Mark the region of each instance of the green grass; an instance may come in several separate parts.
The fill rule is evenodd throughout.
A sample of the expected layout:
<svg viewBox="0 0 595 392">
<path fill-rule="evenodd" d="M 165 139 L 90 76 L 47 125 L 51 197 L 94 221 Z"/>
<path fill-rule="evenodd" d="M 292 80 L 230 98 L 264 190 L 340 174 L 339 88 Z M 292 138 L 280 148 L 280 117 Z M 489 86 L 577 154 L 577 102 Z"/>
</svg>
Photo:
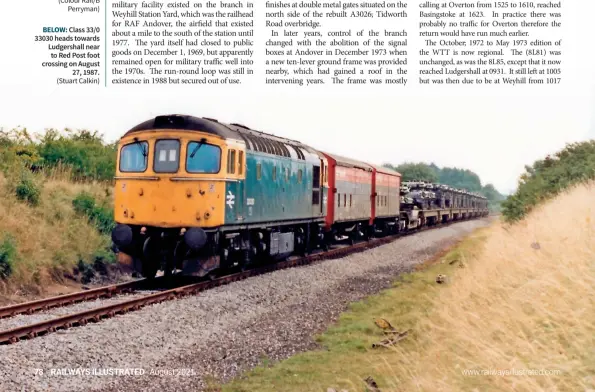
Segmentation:
<svg viewBox="0 0 595 392">
<path fill-rule="evenodd" d="M 251 391 L 266 392 L 281 391 L 294 392 L 317 391 L 326 392 L 330 386 L 338 390 L 346 388 L 350 392 L 366 390 L 364 380 L 369 376 L 373 377 L 381 386 L 395 383 L 395 376 L 387 371 L 387 363 L 392 366 L 400 361 L 400 357 L 395 350 L 383 348 L 372 349 L 372 345 L 385 338 L 384 332 L 375 325 L 376 318 L 385 318 L 399 331 L 412 330 L 407 338 L 398 343 L 398 349 L 407 352 L 414 352 L 420 349 L 420 343 L 415 331 L 418 321 L 432 316 L 431 301 L 443 286 L 436 284 L 435 279 L 438 274 L 451 275 L 469 251 L 476 248 L 478 243 L 484 240 L 483 236 L 476 234 L 465 240 L 445 255 L 425 264 L 419 271 L 402 275 L 390 289 L 350 305 L 348 310 L 340 316 L 338 322 L 316 338 L 322 349 L 299 354 L 275 364 L 266 364 L 250 371 L 236 380 L 222 386 L 222 392 L 246 392 Z"/>
</svg>

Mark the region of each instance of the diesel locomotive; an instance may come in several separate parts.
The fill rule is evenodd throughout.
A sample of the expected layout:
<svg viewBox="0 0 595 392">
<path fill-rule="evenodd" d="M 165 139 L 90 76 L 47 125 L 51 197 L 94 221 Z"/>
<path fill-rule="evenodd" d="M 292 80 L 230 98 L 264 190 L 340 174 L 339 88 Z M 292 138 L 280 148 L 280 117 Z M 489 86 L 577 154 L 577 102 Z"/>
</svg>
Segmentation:
<svg viewBox="0 0 595 392">
<path fill-rule="evenodd" d="M 401 184 L 401 175 L 392 170 L 317 150 L 300 142 L 257 131 L 240 124 L 226 124 L 214 119 L 180 115 L 163 115 L 150 119 L 129 130 L 119 141 L 114 193 L 116 226 L 111 235 L 120 261 L 145 277 L 154 277 L 160 269 L 167 275 L 175 271 L 198 276 L 212 275 L 218 271 L 286 258 L 292 254 L 305 254 L 317 248 L 325 248 L 338 241 L 350 242 L 459 219 L 488 215 L 487 200 L 483 197 L 444 188 L 438 203 L 435 195 L 438 184 Z M 434 194 L 433 202 L 428 204 L 429 192 Z M 467 201 L 456 203 L 455 195 Z"/>
</svg>

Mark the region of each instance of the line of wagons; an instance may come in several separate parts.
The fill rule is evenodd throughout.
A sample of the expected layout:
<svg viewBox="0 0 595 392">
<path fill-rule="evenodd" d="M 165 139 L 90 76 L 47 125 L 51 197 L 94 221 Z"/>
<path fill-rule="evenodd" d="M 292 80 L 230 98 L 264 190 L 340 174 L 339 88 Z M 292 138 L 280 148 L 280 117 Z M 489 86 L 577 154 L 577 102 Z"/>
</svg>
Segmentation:
<svg viewBox="0 0 595 392">
<path fill-rule="evenodd" d="M 166 115 L 153 118 L 134 127 L 121 138 L 118 145 L 118 164 L 114 190 L 116 226 L 111 235 L 120 261 L 146 277 L 154 277 L 160 268 L 167 274 L 180 269 L 184 274 L 203 276 L 224 269 L 284 258 L 292 254 L 303 254 L 342 241 L 353 242 L 455 220 L 484 216 L 488 214 L 487 200 L 482 196 L 440 185 L 420 182 L 401 183 L 401 175 L 393 170 L 314 149 L 300 142 L 260 132 L 239 124 L 225 124 L 214 119 L 180 115 Z"/>
</svg>

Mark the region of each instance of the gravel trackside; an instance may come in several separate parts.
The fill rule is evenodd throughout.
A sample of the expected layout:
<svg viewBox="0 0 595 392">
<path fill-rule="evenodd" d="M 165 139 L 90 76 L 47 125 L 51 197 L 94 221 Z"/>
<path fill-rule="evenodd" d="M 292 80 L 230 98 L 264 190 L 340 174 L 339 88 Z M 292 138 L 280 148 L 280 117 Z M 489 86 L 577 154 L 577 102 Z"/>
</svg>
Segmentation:
<svg viewBox="0 0 595 392">
<path fill-rule="evenodd" d="M 140 298 L 153 292 L 145 291 L 141 293 L 127 294 L 117 295 L 111 298 L 103 298 L 81 302 L 71 305 L 58 307 L 34 313 L 30 315 L 26 314 L 21 314 L 10 318 L 0 319 L 0 330 L 4 331 L 7 330 L 37 323 L 80 312 L 127 301 L 136 298 Z"/>
<path fill-rule="evenodd" d="M 198 295 L 153 305 L 94 324 L 58 332 L 17 344 L 0 346 L 0 391 L 92 391 L 170 391 L 201 390 L 205 376 L 227 380 L 256 365 L 264 358 L 279 360 L 316 347 L 312 336 L 322 331 L 344 311 L 349 303 L 384 289 L 401 273 L 410 269 L 478 228 L 488 226 L 490 219 L 464 222 L 402 238 L 385 245 L 340 259 L 324 261 L 308 266 L 278 271 L 209 290 Z M 136 375 L 115 373 L 126 369 L 136 369 Z M 80 374 L 67 375 L 67 371 Z"/>
</svg>

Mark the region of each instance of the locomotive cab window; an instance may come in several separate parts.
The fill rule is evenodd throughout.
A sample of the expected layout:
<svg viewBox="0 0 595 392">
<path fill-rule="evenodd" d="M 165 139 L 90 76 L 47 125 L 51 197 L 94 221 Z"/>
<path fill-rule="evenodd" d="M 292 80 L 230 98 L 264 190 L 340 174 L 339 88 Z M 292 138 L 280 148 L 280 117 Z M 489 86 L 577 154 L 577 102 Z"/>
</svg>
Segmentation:
<svg viewBox="0 0 595 392">
<path fill-rule="evenodd" d="M 313 166 L 313 183 L 312 200 L 312 204 L 317 206 L 320 202 L 320 167 L 318 166 Z"/>
<path fill-rule="evenodd" d="M 238 166 L 238 174 L 242 175 L 243 173 L 243 161 L 244 153 L 243 151 L 239 151 Z"/>
<path fill-rule="evenodd" d="M 230 175 L 235 173 L 236 155 L 236 150 L 231 149 L 233 150 L 228 150 L 228 154 L 227 171 Z"/>
<path fill-rule="evenodd" d="M 320 188 L 320 167 L 318 166 L 313 166 L 313 188 Z"/>
<path fill-rule="evenodd" d="M 157 173 L 177 173 L 179 166 L 179 160 L 180 142 L 177 140 L 167 140 L 158 140 L 155 145 L 154 166 L 154 171 Z"/>
<path fill-rule="evenodd" d="M 187 148 L 186 167 L 186 171 L 190 173 L 203 173 L 214 174 L 220 172 L 221 153 L 221 149 L 217 146 L 206 143 L 206 139 L 199 142 L 189 142 Z"/>
<path fill-rule="evenodd" d="M 148 143 L 143 141 L 144 142 L 135 141 L 134 143 L 128 144 L 121 148 L 120 157 L 120 172 L 143 172 L 147 169 L 148 157 Z"/>
</svg>

